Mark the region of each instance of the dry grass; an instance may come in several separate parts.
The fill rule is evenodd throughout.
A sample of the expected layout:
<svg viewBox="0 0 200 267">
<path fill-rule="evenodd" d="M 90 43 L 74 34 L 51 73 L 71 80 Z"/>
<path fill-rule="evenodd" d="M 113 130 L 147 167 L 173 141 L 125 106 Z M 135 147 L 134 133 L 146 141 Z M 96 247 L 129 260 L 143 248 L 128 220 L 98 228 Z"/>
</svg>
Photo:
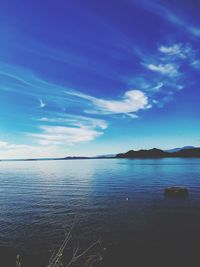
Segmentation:
<svg viewBox="0 0 200 267">
<path fill-rule="evenodd" d="M 85 249 L 81 249 L 78 242 L 71 250 L 70 257 L 68 257 L 68 260 L 64 262 L 64 253 L 66 249 L 70 249 L 70 244 L 72 240 L 73 242 L 73 237 L 72 233 L 75 225 L 75 221 L 70 230 L 67 232 L 63 241 L 59 248 L 52 254 L 46 267 L 72 267 L 79 262 L 84 262 L 84 267 L 92 267 L 97 266 L 95 265 L 103 260 L 103 259 L 100 239 L 94 242 L 86 248 Z M 17 255 L 16 262 L 16 267 L 23 267 L 21 262 L 21 258 L 20 255 Z M 98 252 L 96 253 L 90 254 L 95 247 Z"/>
</svg>

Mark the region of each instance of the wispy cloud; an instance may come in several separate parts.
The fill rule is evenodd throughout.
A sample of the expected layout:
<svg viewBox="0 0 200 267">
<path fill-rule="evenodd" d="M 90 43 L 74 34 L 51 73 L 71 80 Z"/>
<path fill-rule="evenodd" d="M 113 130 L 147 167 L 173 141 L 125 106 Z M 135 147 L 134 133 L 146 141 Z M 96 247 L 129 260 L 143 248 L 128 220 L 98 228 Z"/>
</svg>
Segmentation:
<svg viewBox="0 0 200 267">
<path fill-rule="evenodd" d="M 53 117 L 46 118 L 48 117 L 43 117 L 38 119 L 39 121 L 49 123 L 55 125 L 71 126 L 76 127 L 82 127 L 99 128 L 103 130 L 107 128 L 108 127 L 108 123 L 104 120 L 102 119 L 92 118 L 84 116 L 77 115 L 61 114 L 60 113 L 56 115 L 58 116 L 51 118 Z"/>
<path fill-rule="evenodd" d="M 4 159 L 5 157 L 8 159 L 33 158 L 52 157 L 64 157 L 68 152 L 68 148 L 72 145 L 85 143 L 90 142 L 94 140 L 104 134 L 104 132 L 108 126 L 107 122 L 105 120 L 75 115 L 69 115 L 58 113 L 56 117 L 42 117 L 36 120 L 40 123 L 36 132 L 27 132 L 22 135 L 27 139 L 31 138 L 31 142 L 34 145 L 17 144 L 11 143 L 4 141 L 0 140 L 0 159 Z"/>
<path fill-rule="evenodd" d="M 177 55 L 181 55 L 181 56 L 183 55 L 182 50 L 181 44 L 172 44 L 174 45 L 165 46 L 167 45 L 162 45 L 159 47 L 159 51 L 165 54 L 167 54 L 172 56 Z"/>
<path fill-rule="evenodd" d="M 191 26 L 188 28 L 190 32 L 194 35 L 199 37 L 200 35 L 200 27 L 195 27 Z"/>
<path fill-rule="evenodd" d="M 198 70 L 200 69 L 200 60 L 196 59 L 195 59 L 191 62 L 191 66 Z"/>
<path fill-rule="evenodd" d="M 66 93 L 71 95 L 85 99 L 92 103 L 94 108 L 93 110 L 87 110 L 88 113 L 94 113 L 99 112 L 103 114 L 124 114 L 136 112 L 142 109 L 143 109 L 147 108 L 148 104 L 148 99 L 147 97 L 142 91 L 138 90 L 132 90 L 125 92 L 125 93 L 121 99 L 122 100 L 110 100 L 98 98 L 85 94 L 73 91 L 66 91 Z"/>
<path fill-rule="evenodd" d="M 150 54 L 146 52 L 139 51 L 139 54 L 137 48 L 137 54 L 140 60 L 141 64 L 145 69 L 143 74 L 139 74 L 129 80 L 129 85 L 136 87 L 145 92 L 148 97 L 148 101 L 150 105 L 156 105 L 161 107 L 168 102 L 174 100 L 174 94 L 179 91 L 183 89 L 187 86 L 191 86 L 194 81 L 192 77 L 194 73 L 191 68 L 198 69 L 200 68 L 199 52 L 194 49 L 190 43 L 174 43 L 160 44 L 155 52 Z"/>
<path fill-rule="evenodd" d="M 103 134 L 103 132 L 95 130 L 95 129 L 87 127 L 79 126 L 81 127 L 74 127 L 54 126 L 50 126 L 44 125 L 46 126 L 40 126 L 41 132 L 42 133 L 34 133 L 28 134 L 32 137 L 41 145 L 71 145 L 77 143 L 92 141 L 93 140 L 97 137 Z"/>
<path fill-rule="evenodd" d="M 17 94 L 23 97 L 27 97 L 32 100 L 33 105 L 29 108 L 35 108 L 39 107 L 38 110 L 35 110 L 36 113 L 41 111 L 41 110 L 45 111 L 44 107 L 46 107 L 48 102 L 48 107 L 50 110 L 52 105 L 56 109 L 64 110 L 65 108 L 70 106 L 71 102 L 66 97 L 65 90 L 68 88 L 61 85 L 56 82 L 47 80 L 42 78 L 39 74 L 33 72 L 20 66 L 7 64 L 0 61 L 0 91 L 8 92 Z M 16 98 L 16 107 L 19 99 Z"/>
<path fill-rule="evenodd" d="M 151 64 L 145 64 L 145 65 L 149 70 L 161 73 L 162 74 L 167 75 L 173 77 L 178 75 L 178 69 L 177 65 L 170 63 L 166 64 L 157 64 L 159 65 Z"/>
<path fill-rule="evenodd" d="M 27 135 L 32 137 L 35 142 L 41 145 L 52 145 L 56 146 L 71 145 L 79 143 L 87 142 L 91 141 L 100 136 L 103 135 L 108 126 L 108 124 L 105 120 L 101 119 L 93 118 L 85 116 L 70 114 L 72 115 L 60 113 L 57 114 L 55 113 L 56 116 L 52 117 L 42 117 L 37 120 L 41 123 L 37 133 L 27 133 Z"/>
<path fill-rule="evenodd" d="M 68 88 L 59 85 L 59 84 L 47 81 L 36 75 L 35 74 L 16 66 L 11 66 L 0 62 L 0 85 L 0 90 L 8 91 L 12 93 L 16 93 L 20 95 L 16 100 L 16 106 L 19 99 L 19 105 L 23 95 L 29 97 L 33 103 L 32 107 L 28 106 L 28 108 L 35 109 L 34 113 L 37 123 L 33 123 L 32 129 L 35 132 L 27 132 L 26 136 L 31 137 L 31 141 L 40 145 L 53 146 L 71 145 L 72 144 L 85 142 L 93 140 L 104 133 L 104 130 L 108 127 L 108 123 L 104 120 L 80 115 L 83 113 L 82 104 L 84 107 L 84 103 L 78 103 L 68 97 L 65 92 Z M 35 100 L 39 101 L 39 109 L 35 108 Z M 68 108 L 68 113 L 67 115 L 63 108 Z M 49 102 L 48 109 L 43 109 L 47 106 L 46 101 Z M 16 146 L 16 148 L 23 149 L 23 147 Z M 11 149 L 11 145 L 6 147 Z M 25 116 L 24 112 L 22 116 Z"/>
<path fill-rule="evenodd" d="M 196 51 L 192 48 L 190 44 L 174 43 L 176 44 L 166 45 L 162 45 L 157 49 L 166 57 L 163 59 L 174 60 L 181 59 L 186 60 L 191 59 L 196 56 Z"/>
<path fill-rule="evenodd" d="M 167 7 L 166 3 L 162 3 L 164 2 L 153 0 L 155 1 L 150 0 L 146 1 L 144 0 L 140 0 L 136 2 L 138 4 L 144 8 L 163 18 L 174 25 L 180 28 L 180 30 L 184 30 L 193 35 L 193 36 L 200 37 L 200 27 L 195 25 L 191 25 L 187 20 L 178 14 L 177 13 L 175 9 L 169 8 L 169 4 Z"/>
<path fill-rule="evenodd" d="M 40 105 L 40 106 L 38 107 L 43 108 L 46 106 L 46 102 L 45 104 L 42 99 L 39 99 Z"/>
<path fill-rule="evenodd" d="M 40 43 L 39 41 L 33 40 L 29 43 L 22 44 L 22 42 L 16 44 L 24 50 L 22 51 L 27 51 L 32 54 L 40 57 L 49 61 L 53 63 L 60 64 L 65 64 L 65 68 L 70 72 L 73 68 L 77 71 L 81 71 L 83 70 L 103 78 L 106 78 L 111 80 L 115 80 L 118 74 L 114 68 L 109 68 L 108 62 L 100 61 L 97 65 L 93 58 L 89 56 L 85 56 L 84 53 L 80 53 L 80 51 L 77 47 L 77 42 L 81 46 L 83 45 L 82 49 L 85 49 L 84 43 L 86 43 L 86 47 L 89 47 L 91 51 L 100 50 L 102 54 L 106 54 L 106 52 L 98 43 L 96 47 L 93 43 L 86 40 L 82 39 L 80 44 L 80 40 L 75 36 L 73 36 L 73 40 L 76 40 L 73 46 L 69 45 L 68 49 L 61 49 L 55 48 L 50 44 Z M 120 45 L 117 42 L 116 44 L 112 44 L 119 53 L 122 53 L 121 49 L 117 47 Z M 24 38 L 20 34 L 19 39 Z M 105 40 L 104 40 L 105 43 L 110 42 Z M 106 28 L 108 30 L 108 24 Z M 117 30 L 117 33 L 120 34 Z M 68 42 L 71 43 L 71 40 Z M 100 41 L 103 42 L 103 40 Z"/>
<path fill-rule="evenodd" d="M 19 144 L 11 143 L 3 141 L 0 141 L 0 159 L 19 159 L 38 158 L 57 157 L 62 157 L 66 156 L 67 150 L 67 148 L 63 149 L 59 148 L 56 146 L 45 146 L 45 149 L 41 149 L 41 145 L 35 145 L 37 146 L 31 145 Z"/>
<path fill-rule="evenodd" d="M 42 100 L 43 96 L 48 96 L 52 98 L 60 96 L 60 98 L 63 91 L 64 93 L 64 88 L 61 86 L 57 84 L 43 79 L 31 71 L 19 66 L 11 65 L 0 61 L 0 90 L 8 90 L 20 93 L 25 95 L 29 95 L 34 97 L 38 99 L 39 96 L 39 103 L 43 102 Z M 48 94 L 50 90 L 51 90 L 51 94 Z"/>
</svg>

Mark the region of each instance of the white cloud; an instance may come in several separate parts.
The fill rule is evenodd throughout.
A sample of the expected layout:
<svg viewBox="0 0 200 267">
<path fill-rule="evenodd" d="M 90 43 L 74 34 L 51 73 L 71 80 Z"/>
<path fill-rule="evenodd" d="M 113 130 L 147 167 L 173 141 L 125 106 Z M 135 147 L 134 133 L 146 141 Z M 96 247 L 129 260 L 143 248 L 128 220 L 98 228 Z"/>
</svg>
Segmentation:
<svg viewBox="0 0 200 267">
<path fill-rule="evenodd" d="M 42 99 L 39 99 L 40 104 L 40 108 L 44 108 L 46 106 L 46 102 L 45 104 Z"/>
<path fill-rule="evenodd" d="M 35 138 L 37 142 L 41 145 L 69 145 L 82 142 L 86 142 L 94 140 L 97 137 L 103 134 L 103 132 L 96 130 L 92 128 L 86 127 L 80 126 L 82 127 L 74 127 L 54 126 L 49 126 L 45 125 L 40 127 L 41 131 L 41 133 L 33 133 L 27 134 L 30 136 Z"/>
<path fill-rule="evenodd" d="M 138 75 L 130 79 L 129 78 L 128 84 L 129 84 L 134 87 L 141 88 L 139 89 L 147 93 L 148 97 L 153 93 L 159 92 L 164 86 L 165 85 L 163 79 L 161 81 L 160 77 L 153 77 L 152 79 L 152 74 L 151 72 L 151 77 L 148 78 L 143 75 Z"/>
<path fill-rule="evenodd" d="M 200 60 L 193 60 L 191 64 L 191 66 L 199 70 L 200 68 Z"/>
<path fill-rule="evenodd" d="M 162 45 L 159 47 L 159 51 L 166 54 L 172 55 L 176 55 L 181 53 L 182 52 L 181 45 L 179 44 L 173 44 L 175 45 L 167 46 Z"/>
<path fill-rule="evenodd" d="M 38 158 L 57 157 L 63 157 L 67 154 L 67 149 L 63 150 L 55 146 L 46 146 L 45 149 L 42 149 L 41 146 L 34 146 L 21 144 L 7 143 L 9 142 L 0 141 L 0 159 L 19 159 Z"/>
<path fill-rule="evenodd" d="M 85 117 L 86 116 L 64 115 L 66 116 L 53 118 L 43 117 L 37 120 L 49 125 L 43 125 L 39 127 L 40 132 L 34 133 L 26 133 L 26 137 L 29 136 L 36 145 L 15 144 L 6 142 L 0 140 L 0 159 L 14 159 L 35 158 L 58 157 L 64 157 L 68 152 L 68 148 L 72 145 L 91 141 L 98 137 L 102 135 L 104 130 L 108 127 L 107 123 L 104 120 L 100 119 Z"/>
<path fill-rule="evenodd" d="M 160 91 L 161 88 L 163 88 L 164 84 L 163 82 L 161 82 L 157 83 L 153 88 L 152 86 L 151 90 L 156 92 Z"/>
<path fill-rule="evenodd" d="M 48 122 L 50 120 L 46 117 L 43 117 L 37 120 L 44 122 Z"/>
<path fill-rule="evenodd" d="M 15 86 L 10 86 L 11 90 L 12 90 L 38 98 L 40 108 L 43 109 L 46 105 L 43 99 L 44 97 L 53 104 L 57 107 L 64 108 L 68 105 L 68 107 L 76 106 L 81 109 L 80 111 L 86 111 L 87 107 L 82 109 L 81 108 L 81 105 L 86 103 L 79 103 L 77 100 L 75 103 L 74 99 L 67 98 L 65 93 L 67 89 L 64 87 L 44 80 L 33 74 L 33 73 L 26 70 L 18 67 L 0 63 L 0 73 L 4 76 L 8 76 L 12 78 Z M 134 112 L 144 108 L 148 104 L 148 100 L 146 95 L 142 92 L 138 90 L 130 90 L 125 93 L 121 100 L 113 100 L 99 99 L 85 94 L 74 92 L 70 95 L 78 96 L 82 98 L 87 100 L 94 105 L 95 109 L 93 113 L 101 112 L 103 114 L 124 114 Z M 89 113 L 93 112 L 90 108 Z M 28 86 L 28 90 L 24 89 Z M 51 94 L 48 93 L 51 89 Z M 69 90 L 67 94 L 70 94 Z M 10 83 L 7 85 L 11 85 Z"/>
<path fill-rule="evenodd" d="M 0 149 L 3 149 L 9 147 L 9 143 L 4 141 L 0 141 Z"/>
<path fill-rule="evenodd" d="M 200 36 L 200 28 L 199 27 L 195 27 L 191 26 L 192 27 L 189 27 L 190 32 L 194 35 L 198 37 Z"/>
<path fill-rule="evenodd" d="M 60 114 L 58 115 L 60 116 L 51 118 L 43 117 L 38 120 L 40 121 L 49 123 L 53 123 L 55 125 L 74 126 L 77 127 L 86 127 L 95 128 L 106 129 L 108 126 L 107 122 L 105 120 L 101 119 L 92 118 L 78 115 L 70 115 Z"/>
<path fill-rule="evenodd" d="M 94 113 L 99 112 L 103 114 L 124 114 L 136 112 L 147 107 L 148 103 L 148 99 L 147 97 L 142 91 L 138 90 L 132 90 L 125 92 L 125 93 L 121 100 L 110 100 L 102 99 L 91 96 L 77 92 L 65 92 L 68 94 L 85 99 L 92 103 L 95 109 L 96 110 L 87 110 L 88 113 Z"/>
<path fill-rule="evenodd" d="M 179 58 L 185 60 L 183 59 L 188 59 L 190 60 L 196 56 L 196 51 L 189 45 L 191 44 L 185 44 L 177 43 L 179 44 L 168 45 L 170 46 L 162 45 L 157 49 L 161 52 L 166 56 L 171 56 L 171 59 L 174 60 Z M 168 60 L 170 59 L 166 57 L 165 60 L 168 59 Z"/>
<path fill-rule="evenodd" d="M 124 113 L 135 112 L 146 107 L 148 103 L 148 99 L 147 98 L 143 92 L 138 90 L 130 90 L 132 91 L 127 91 L 124 95 L 123 99 L 121 101 L 113 100 L 95 99 L 94 98 L 93 103 L 103 111 L 110 113 Z"/>
<path fill-rule="evenodd" d="M 77 144 L 91 141 L 100 136 L 105 132 L 103 132 L 108 126 L 105 120 L 75 115 L 64 115 L 61 117 L 56 117 L 52 118 L 44 117 L 36 120 L 48 125 L 43 125 L 39 127 L 39 131 L 36 133 L 26 133 L 26 137 L 31 137 L 32 142 L 36 145 L 15 144 L 0 140 L 0 159 L 14 159 L 35 158 L 58 157 L 65 157 L 68 152 L 69 147 L 74 144 Z"/>
<path fill-rule="evenodd" d="M 137 119 L 138 117 L 139 116 L 133 113 L 126 113 L 126 115 L 132 119 Z"/>
<path fill-rule="evenodd" d="M 162 74 L 167 75 L 171 77 L 179 75 L 178 74 L 177 65 L 170 63 L 166 63 L 168 64 L 157 64 L 159 65 L 151 64 L 145 64 L 146 67 L 150 70 L 155 71 L 153 72 L 158 72 Z"/>
<path fill-rule="evenodd" d="M 145 73 L 136 76 L 130 79 L 129 82 L 131 85 L 140 89 L 147 93 L 148 97 L 148 102 L 157 105 L 162 106 L 166 103 L 174 100 L 173 95 L 177 92 L 191 85 L 192 77 L 194 73 L 188 70 L 192 67 L 199 70 L 200 68 L 199 52 L 189 43 L 179 43 L 175 42 L 170 44 L 163 44 L 159 46 L 157 51 L 153 54 L 154 53 L 149 54 L 144 52 L 136 53 L 140 58 L 141 65 L 151 71 L 145 71 Z M 168 92 L 172 92 L 172 95 L 168 96 Z"/>
</svg>

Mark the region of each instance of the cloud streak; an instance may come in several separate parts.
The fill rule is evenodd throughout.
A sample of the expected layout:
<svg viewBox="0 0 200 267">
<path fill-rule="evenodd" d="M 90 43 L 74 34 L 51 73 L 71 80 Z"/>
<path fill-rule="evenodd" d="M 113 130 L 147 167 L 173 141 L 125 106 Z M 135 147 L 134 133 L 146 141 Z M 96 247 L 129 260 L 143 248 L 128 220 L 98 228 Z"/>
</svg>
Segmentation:
<svg viewBox="0 0 200 267">
<path fill-rule="evenodd" d="M 35 97 L 38 101 L 38 98 L 41 106 L 41 103 L 43 107 L 44 102 L 42 101 L 43 97 L 47 97 L 50 99 L 54 99 L 54 103 L 59 97 L 60 102 L 65 95 L 64 92 L 64 87 L 52 82 L 44 80 L 34 73 L 28 70 L 18 66 L 7 64 L 3 62 L 0 61 L 0 90 L 15 92 L 19 93 L 23 95 L 27 95 L 33 97 Z M 51 94 L 49 94 L 49 91 L 51 91 Z"/>
<path fill-rule="evenodd" d="M 11 143 L 3 141 L 0 141 L 0 159 L 20 159 L 39 158 L 58 157 L 62 157 L 66 156 L 67 151 L 66 147 L 63 151 L 62 149 L 57 147 L 58 146 L 45 146 L 45 149 L 41 149 L 41 145 L 31 145 L 19 144 Z"/>
<path fill-rule="evenodd" d="M 71 126 L 76 127 L 81 127 L 98 128 L 104 130 L 108 127 L 108 125 L 106 121 L 102 119 L 91 118 L 89 117 L 77 115 L 62 114 L 60 113 L 56 115 L 58 116 L 52 118 L 51 116 L 50 118 L 44 117 L 37 119 L 41 122 L 44 122 L 49 123 L 55 125 Z"/>
<path fill-rule="evenodd" d="M 45 104 L 42 99 L 39 99 L 40 105 L 40 106 L 38 107 L 43 108 L 46 106 L 46 102 Z"/>
<path fill-rule="evenodd" d="M 27 133 L 28 136 L 32 138 L 37 143 L 43 146 L 47 146 L 51 145 L 55 146 L 72 145 L 79 143 L 82 143 L 92 141 L 98 137 L 103 135 L 108 126 L 107 122 L 105 120 L 87 117 L 85 116 L 75 115 L 59 114 L 54 117 L 42 117 L 38 120 L 42 125 L 39 126 L 39 131 L 36 133 Z"/>
<path fill-rule="evenodd" d="M 147 53 L 143 53 L 137 49 L 136 50 L 141 64 L 144 68 L 144 74 L 139 74 L 129 80 L 129 85 L 136 87 L 145 92 L 148 97 L 149 105 L 155 105 L 161 107 L 168 102 L 174 100 L 174 94 L 179 91 L 192 84 L 194 80 L 192 76 L 196 74 L 193 69 L 199 70 L 200 68 L 199 52 L 195 49 L 194 49 L 190 43 L 178 43 L 174 43 L 162 44 L 158 45 L 157 50 L 153 53 L 149 54 Z"/>
<path fill-rule="evenodd" d="M 148 104 L 148 98 L 142 91 L 138 90 L 132 90 L 125 92 L 125 93 L 121 99 L 122 100 L 110 100 L 98 98 L 92 96 L 77 92 L 70 91 L 66 92 L 67 94 L 84 99 L 85 99 L 92 103 L 92 104 L 94 108 L 93 110 L 87 110 L 88 113 L 95 113 L 99 112 L 103 114 L 124 114 L 136 112 L 143 109 L 147 108 Z"/>
<path fill-rule="evenodd" d="M 157 1 L 147 0 L 149 1 L 141 0 L 136 2 L 145 9 L 146 9 L 163 18 L 174 25 L 178 27 L 182 30 L 186 30 L 188 33 L 194 35 L 192 36 L 200 37 L 200 27 L 192 25 L 191 25 L 187 22 L 181 16 L 176 14 L 176 12 L 175 12 L 166 6 L 162 3 Z"/>
<path fill-rule="evenodd" d="M 32 137 L 41 145 L 52 145 L 56 146 L 61 145 L 73 145 L 71 144 L 86 142 L 94 140 L 97 137 L 103 134 L 103 132 L 95 130 L 95 129 L 87 127 L 79 126 L 81 127 L 74 127 L 54 126 L 48 126 L 44 125 L 46 126 L 40 126 L 40 128 L 42 132 L 40 133 L 32 133 L 28 135 Z"/>
<path fill-rule="evenodd" d="M 178 75 L 178 68 L 175 64 L 169 63 L 165 64 L 157 64 L 159 65 L 151 64 L 145 64 L 145 65 L 149 70 L 160 73 L 164 75 L 169 75 L 167 76 L 173 77 Z"/>
</svg>

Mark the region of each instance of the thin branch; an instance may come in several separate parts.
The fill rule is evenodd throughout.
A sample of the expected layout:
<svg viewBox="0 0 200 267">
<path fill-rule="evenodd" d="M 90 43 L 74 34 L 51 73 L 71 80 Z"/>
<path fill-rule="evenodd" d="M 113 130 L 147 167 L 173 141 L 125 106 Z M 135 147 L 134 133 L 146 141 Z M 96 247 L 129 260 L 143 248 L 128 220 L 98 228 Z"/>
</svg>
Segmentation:
<svg viewBox="0 0 200 267">
<path fill-rule="evenodd" d="M 90 250 L 95 246 L 95 245 L 100 244 L 100 240 L 97 241 L 93 243 L 81 253 L 78 255 L 76 256 L 73 252 L 72 258 L 68 264 L 65 266 L 67 267 L 71 266 L 73 263 L 77 261 L 82 257 Z"/>
<path fill-rule="evenodd" d="M 76 221 L 76 216 L 75 219 L 72 225 L 63 242 L 58 250 L 58 251 L 55 255 L 55 251 L 52 255 L 49 261 L 48 267 L 56 267 L 56 266 L 58 262 L 61 258 L 63 254 L 63 252 L 65 248 L 71 239 L 72 238 L 72 234 L 71 234 L 74 228 Z"/>
</svg>

